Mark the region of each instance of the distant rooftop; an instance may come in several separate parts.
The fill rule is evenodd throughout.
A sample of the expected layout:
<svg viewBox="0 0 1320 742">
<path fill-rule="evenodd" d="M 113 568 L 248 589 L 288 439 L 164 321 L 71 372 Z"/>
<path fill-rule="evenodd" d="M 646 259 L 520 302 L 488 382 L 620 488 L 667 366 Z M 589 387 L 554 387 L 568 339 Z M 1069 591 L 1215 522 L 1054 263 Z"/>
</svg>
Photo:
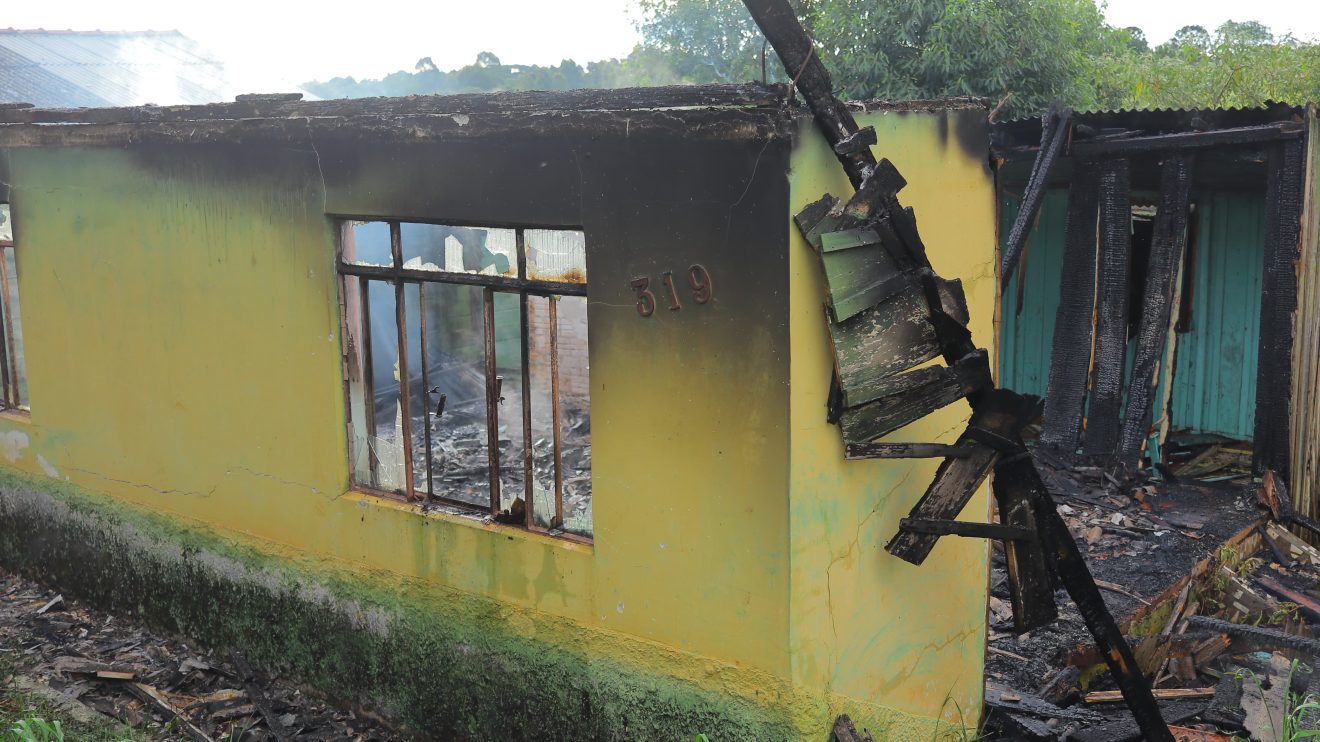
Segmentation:
<svg viewBox="0 0 1320 742">
<path fill-rule="evenodd" d="M 91 107 L 186 104 L 197 104 L 231 100 L 232 95 L 223 64 L 205 54 L 195 42 L 176 31 L 122 32 L 0 29 L 0 103 L 27 102 L 40 107 Z"/>
</svg>

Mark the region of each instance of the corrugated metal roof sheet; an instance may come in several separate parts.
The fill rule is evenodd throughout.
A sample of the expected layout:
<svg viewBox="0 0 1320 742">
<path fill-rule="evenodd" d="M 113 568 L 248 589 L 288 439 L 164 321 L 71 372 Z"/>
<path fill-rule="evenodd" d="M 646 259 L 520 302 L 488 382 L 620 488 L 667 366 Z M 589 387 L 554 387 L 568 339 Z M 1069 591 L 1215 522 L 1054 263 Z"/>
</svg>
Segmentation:
<svg viewBox="0 0 1320 742">
<path fill-rule="evenodd" d="M 1097 130 L 1110 129 L 1142 130 L 1148 134 L 1254 126 L 1288 120 L 1300 120 L 1303 107 L 1275 102 L 1267 102 L 1257 107 L 1124 109 L 1074 112 L 1074 122 Z M 995 123 L 992 127 L 992 139 L 996 146 L 1034 146 L 1040 142 L 1041 120 L 1039 116 Z"/>
<path fill-rule="evenodd" d="M 205 54 L 194 42 L 178 32 L 98 32 L 22 31 L 0 29 L 0 101 L 32 103 L 44 107 L 114 106 L 192 104 L 231 100 L 234 92 L 229 90 L 223 65 Z"/>
</svg>

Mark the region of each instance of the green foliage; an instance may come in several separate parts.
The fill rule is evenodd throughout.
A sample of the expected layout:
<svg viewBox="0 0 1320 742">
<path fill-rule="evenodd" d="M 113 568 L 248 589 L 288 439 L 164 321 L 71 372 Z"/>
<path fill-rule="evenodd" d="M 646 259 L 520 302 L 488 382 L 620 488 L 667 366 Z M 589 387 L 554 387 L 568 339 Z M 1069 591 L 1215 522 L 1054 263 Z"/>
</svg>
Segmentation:
<svg viewBox="0 0 1320 742">
<path fill-rule="evenodd" d="M 49 722 L 37 717 L 23 718 L 13 724 L 6 736 L 6 742 L 64 742 L 65 737 L 60 720 Z"/>
<path fill-rule="evenodd" d="M 1320 100 L 1320 45 L 1304 42 L 1290 36 L 1275 37 L 1268 28 L 1257 22 L 1229 22 L 1220 26 L 1213 35 L 1197 25 L 1183 28 L 1168 42 L 1144 54 L 1123 48 L 1095 59 L 1091 79 L 1097 101 L 1105 108 L 1150 107 L 1235 107 L 1256 106 L 1272 100 L 1297 104 Z"/>
<path fill-rule="evenodd" d="M 1227 22 L 1211 33 L 1201 26 L 1185 25 L 1169 41 L 1152 48 L 1141 29 L 1109 27 L 1093 0 L 793 0 L 843 98 L 917 99 L 964 95 L 1007 100 L 1000 117 L 1032 115 L 1056 99 L 1081 110 L 1101 108 L 1254 106 L 1272 100 L 1297 104 L 1320 99 L 1320 45 L 1275 35 L 1258 21 Z M 306 84 L 307 90 L 326 98 L 528 90 L 557 90 L 787 79 L 780 64 L 740 0 L 639 0 L 643 41 L 626 58 L 590 62 L 584 67 L 569 59 L 556 66 L 505 64 L 492 52 L 480 53 L 474 63 L 452 71 L 440 71 L 429 57 L 419 60 L 412 71 L 398 71 L 379 80 L 336 79 Z"/>
</svg>

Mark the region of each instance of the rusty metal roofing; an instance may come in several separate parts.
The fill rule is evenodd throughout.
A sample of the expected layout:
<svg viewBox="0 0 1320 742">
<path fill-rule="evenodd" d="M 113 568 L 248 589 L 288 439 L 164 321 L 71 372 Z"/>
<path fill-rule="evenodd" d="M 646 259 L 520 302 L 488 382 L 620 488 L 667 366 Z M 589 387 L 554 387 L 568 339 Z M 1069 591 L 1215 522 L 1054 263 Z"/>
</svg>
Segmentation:
<svg viewBox="0 0 1320 742">
<path fill-rule="evenodd" d="M 0 102 L 26 102 L 41 107 L 131 106 L 149 104 L 197 104 L 230 99 L 223 64 L 207 56 L 195 42 L 176 31 L 156 32 L 85 32 L 0 29 Z"/>
</svg>

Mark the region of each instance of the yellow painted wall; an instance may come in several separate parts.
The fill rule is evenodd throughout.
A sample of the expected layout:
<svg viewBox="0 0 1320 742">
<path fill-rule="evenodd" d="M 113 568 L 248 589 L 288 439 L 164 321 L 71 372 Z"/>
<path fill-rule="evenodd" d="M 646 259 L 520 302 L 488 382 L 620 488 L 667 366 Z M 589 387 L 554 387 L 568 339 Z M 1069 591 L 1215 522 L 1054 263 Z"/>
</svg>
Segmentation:
<svg viewBox="0 0 1320 742">
<path fill-rule="evenodd" d="M 943 537 L 925 564 L 914 567 L 882 550 L 933 476 L 938 460 L 845 462 L 839 430 L 824 420 L 831 370 L 831 354 L 822 305 L 824 293 L 819 261 L 793 228 L 790 255 L 792 458 L 791 528 L 792 568 L 790 648 L 794 683 L 827 690 L 833 706 L 869 720 L 872 730 L 885 725 L 888 711 L 867 704 L 902 709 L 921 716 L 976 723 L 981 705 L 988 557 L 988 541 Z M 993 351 L 995 223 L 993 182 L 985 159 L 985 110 L 880 112 L 859 117 L 859 124 L 875 126 L 879 138 L 874 154 L 890 159 L 909 182 L 899 199 L 913 208 L 934 269 L 945 278 L 961 278 L 966 292 L 974 342 Z M 805 131 L 793 162 L 790 201 L 794 213 L 823 194 L 848 195 L 852 189 L 822 138 Z M 883 439 L 952 443 L 964 428 L 970 408 L 961 401 Z M 990 505 L 985 487 L 964 510 L 963 519 L 984 520 Z"/>
</svg>

